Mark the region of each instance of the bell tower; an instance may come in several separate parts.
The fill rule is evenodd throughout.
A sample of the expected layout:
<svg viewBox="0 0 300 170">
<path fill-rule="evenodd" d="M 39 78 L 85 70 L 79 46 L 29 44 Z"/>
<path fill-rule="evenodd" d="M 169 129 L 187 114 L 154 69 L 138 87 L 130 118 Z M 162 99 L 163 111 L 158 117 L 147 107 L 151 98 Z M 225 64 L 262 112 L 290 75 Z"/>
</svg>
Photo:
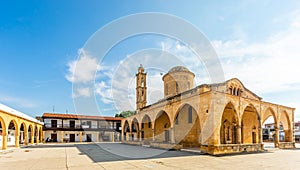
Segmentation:
<svg viewBox="0 0 300 170">
<path fill-rule="evenodd" d="M 138 73 L 136 75 L 136 110 L 138 110 L 146 106 L 146 88 L 147 90 L 146 83 L 146 72 L 145 74 L 144 69 L 142 65 L 142 63 L 138 68 Z"/>
</svg>

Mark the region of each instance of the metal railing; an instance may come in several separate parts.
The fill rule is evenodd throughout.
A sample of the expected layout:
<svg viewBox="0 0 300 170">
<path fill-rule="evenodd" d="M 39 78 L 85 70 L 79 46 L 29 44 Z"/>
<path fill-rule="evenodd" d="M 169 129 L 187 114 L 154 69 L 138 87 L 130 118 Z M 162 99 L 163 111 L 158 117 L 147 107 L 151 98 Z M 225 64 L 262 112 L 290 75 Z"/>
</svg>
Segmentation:
<svg viewBox="0 0 300 170">
<path fill-rule="evenodd" d="M 66 129 L 64 128 L 69 129 L 103 129 L 118 130 L 118 127 L 108 126 L 100 126 L 90 125 L 92 126 L 88 125 L 80 125 L 70 126 L 70 124 L 56 124 L 46 123 L 45 122 L 44 127 L 49 128 L 62 128 Z"/>
</svg>

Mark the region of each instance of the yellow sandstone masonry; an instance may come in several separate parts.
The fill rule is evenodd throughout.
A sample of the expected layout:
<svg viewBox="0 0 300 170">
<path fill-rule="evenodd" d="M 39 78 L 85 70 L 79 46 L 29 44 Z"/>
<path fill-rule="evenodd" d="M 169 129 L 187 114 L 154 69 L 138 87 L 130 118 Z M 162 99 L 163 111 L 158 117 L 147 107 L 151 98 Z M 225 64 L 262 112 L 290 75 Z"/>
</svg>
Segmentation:
<svg viewBox="0 0 300 170">
<path fill-rule="evenodd" d="M 43 123 L 22 113 L 2 104 L 0 104 L 0 138 L 0 146 L 3 150 L 7 149 L 7 146 L 10 146 L 19 147 L 21 143 L 25 145 L 43 142 Z"/>
<path fill-rule="evenodd" d="M 180 66 L 174 67 L 162 77 L 164 84 L 164 98 L 150 105 L 147 105 L 146 97 L 147 93 L 146 78 L 146 74 L 142 64 L 138 69 L 136 76 L 136 114 L 123 120 L 122 121 L 122 140 L 124 143 L 139 144 L 145 144 L 156 147 L 171 148 L 199 147 L 202 152 L 212 154 L 222 154 L 249 151 L 263 151 L 262 130 L 262 126 L 267 119 L 272 116 L 275 122 L 275 146 L 281 148 L 295 148 L 294 131 L 294 108 L 268 102 L 262 100 L 262 98 L 246 88 L 241 81 L 235 78 L 222 82 L 214 84 L 204 84 L 194 87 L 194 73 L 190 72 L 187 68 Z M 279 141 L 279 126 L 282 125 L 285 136 L 283 141 Z"/>
</svg>

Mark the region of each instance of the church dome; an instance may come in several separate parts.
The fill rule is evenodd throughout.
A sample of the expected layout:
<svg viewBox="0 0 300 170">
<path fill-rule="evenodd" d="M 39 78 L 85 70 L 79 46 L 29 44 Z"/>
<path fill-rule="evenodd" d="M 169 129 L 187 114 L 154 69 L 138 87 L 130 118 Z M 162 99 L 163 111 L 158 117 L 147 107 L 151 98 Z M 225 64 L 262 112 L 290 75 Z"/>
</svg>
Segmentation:
<svg viewBox="0 0 300 170">
<path fill-rule="evenodd" d="M 172 68 L 171 68 L 168 73 L 179 72 L 190 72 L 189 69 L 185 68 L 187 67 L 181 66 L 176 66 Z"/>
<path fill-rule="evenodd" d="M 162 79 L 164 82 L 164 94 L 165 98 L 176 95 L 193 88 L 194 84 L 194 79 L 195 75 L 190 70 L 183 66 L 175 66 L 168 71 L 168 73 L 163 76 Z"/>
</svg>

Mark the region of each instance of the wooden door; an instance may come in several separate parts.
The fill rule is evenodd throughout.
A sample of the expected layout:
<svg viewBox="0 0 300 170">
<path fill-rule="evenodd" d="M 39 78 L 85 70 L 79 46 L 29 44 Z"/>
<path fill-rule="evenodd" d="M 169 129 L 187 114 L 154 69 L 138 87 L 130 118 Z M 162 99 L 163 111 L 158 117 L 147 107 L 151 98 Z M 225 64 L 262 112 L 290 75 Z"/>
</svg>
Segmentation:
<svg viewBox="0 0 300 170">
<path fill-rule="evenodd" d="M 88 142 L 92 142 L 92 134 L 87 134 L 86 137 L 86 141 Z"/>
<path fill-rule="evenodd" d="M 70 134 L 70 142 L 75 142 L 75 134 Z"/>
<path fill-rule="evenodd" d="M 52 132 L 51 137 L 51 141 L 56 142 L 57 142 L 57 134 L 53 134 Z"/>
</svg>

